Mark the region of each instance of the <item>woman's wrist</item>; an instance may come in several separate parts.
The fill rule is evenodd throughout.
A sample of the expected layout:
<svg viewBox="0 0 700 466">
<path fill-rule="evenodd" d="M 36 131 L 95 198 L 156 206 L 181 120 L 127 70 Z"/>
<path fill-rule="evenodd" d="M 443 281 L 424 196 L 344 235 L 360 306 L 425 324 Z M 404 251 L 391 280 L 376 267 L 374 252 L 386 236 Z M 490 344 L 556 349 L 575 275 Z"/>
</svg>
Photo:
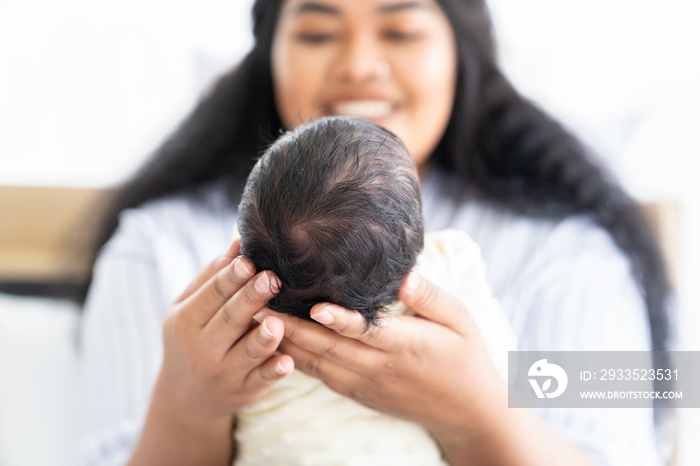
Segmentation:
<svg viewBox="0 0 700 466">
<path fill-rule="evenodd" d="M 456 400 L 448 409 L 448 413 L 439 422 L 427 428 L 436 439 L 445 453 L 458 450 L 471 450 L 484 448 L 486 443 L 490 443 L 496 435 L 496 431 L 503 421 L 504 414 L 507 409 L 507 384 L 495 373 L 495 377 L 481 378 L 479 383 L 481 396 L 470 399 L 463 397 Z"/>
<path fill-rule="evenodd" d="M 201 435 L 206 436 L 224 429 L 230 430 L 233 422 L 233 414 L 203 412 L 195 407 L 183 402 L 176 391 L 158 383 L 154 391 L 149 412 L 149 416 L 162 423 L 172 426 L 182 432 L 196 436 Z"/>
<path fill-rule="evenodd" d="M 219 426 L 231 421 L 234 414 L 221 411 L 213 411 L 209 406 L 209 400 L 203 391 L 201 396 L 193 396 L 185 386 L 187 382 L 182 382 L 161 372 L 155 385 L 152 397 L 150 411 L 160 418 L 166 419 L 184 429 L 195 429 L 200 430 L 209 426 Z"/>
<path fill-rule="evenodd" d="M 143 431 L 128 466 L 147 465 L 153 466 L 174 464 L 185 465 L 197 465 L 201 464 L 220 465 L 230 464 L 234 453 L 234 441 L 232 435 L 233 415 L 208 416 L 182 408 L 174 399 L 175 391 L 170 391 L 160 378 L 154 391 Z"/>
</svg>

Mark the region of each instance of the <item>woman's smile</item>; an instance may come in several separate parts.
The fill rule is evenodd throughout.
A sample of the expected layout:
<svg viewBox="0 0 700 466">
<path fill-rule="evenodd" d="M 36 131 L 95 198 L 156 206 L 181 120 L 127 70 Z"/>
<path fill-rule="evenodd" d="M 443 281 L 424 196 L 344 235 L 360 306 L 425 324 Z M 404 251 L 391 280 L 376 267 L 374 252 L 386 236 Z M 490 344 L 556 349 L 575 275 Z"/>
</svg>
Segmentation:
<svg viewBox="0 0 700 466">
<path fill-rule="evenodd" d="M 330 105 L 329 110 L 332 115 L 341 115 L 350 116 L 368 119 L 380 119 L 388 117 L 395 111 L 396 107 L 392 102 L 384 100 L 344 100 L 336 102 Z"/>
</svg>

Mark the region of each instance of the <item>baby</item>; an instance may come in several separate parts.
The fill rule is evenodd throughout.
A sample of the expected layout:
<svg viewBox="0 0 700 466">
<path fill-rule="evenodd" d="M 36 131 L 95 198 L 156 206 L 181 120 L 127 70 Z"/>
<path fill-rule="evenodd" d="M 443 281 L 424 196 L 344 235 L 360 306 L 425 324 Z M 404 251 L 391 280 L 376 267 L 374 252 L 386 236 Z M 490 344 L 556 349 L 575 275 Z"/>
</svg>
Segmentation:
<svg viewBox="0 0 700 466">
<path fill-rule="evenodd" d="M 405 147 L 392 133 L 366 120 L 344 117 L 329 117 L 299 127 L 279 138 L 264 154 L 250 173 L 239 208 L 238 227 L 241 238 L 241 251 L 255 263 L 258 269 L 275 271 L 282 284 L 281 290 L 268 304 L 271 309 L 309 319 L 310 307 L 319 302 L 331 302 L 363 314 L 368 326 L 375 324 L 384 312 L 403 313 L 410 312 L 396 299 L 405 276 L 415 267 L 423 275 L 460 298 L 475 320 L 497 369 L 507 380 L 507 351 L 516 349 L 516 340 L 488 285 L 478 246 L 463 232 L 450 230 L 424 235 L 418 173 Z M 237 443 L 236 465 L 356 465 L 444 465 L 438 446 L 423 427 L 376 412 L 330 390 L 320 381 L 296 371 L 274 385 L 262 399 L 238 413 L 235 435 Z"/>
</svg>

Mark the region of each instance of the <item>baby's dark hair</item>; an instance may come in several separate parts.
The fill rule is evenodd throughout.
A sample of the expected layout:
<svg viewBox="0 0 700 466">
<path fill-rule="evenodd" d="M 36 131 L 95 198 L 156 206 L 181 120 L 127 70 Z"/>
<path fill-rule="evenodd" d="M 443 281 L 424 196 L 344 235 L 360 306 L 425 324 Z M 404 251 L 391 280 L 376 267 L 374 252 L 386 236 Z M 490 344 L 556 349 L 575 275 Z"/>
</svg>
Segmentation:
<svg viewBox="0 0 700 466">
<path fill-rule="evenodd" d="M 360 312 L 368 325 L 376 322 L 378 312 L 394 301 L 405 276 L 414 265 L 423 245 L 423 224 L 418 173 L 408 151 L 396 136 L 380 126 L 365 120 L 347 117 L 328 117 L 303 125 L 281 136 L 261 157 L 249 175 L 239 207 L 238 226 L 241 237 L 241 251 L 261 270 L 272 270 L 281 280 L 281 291 L 267 304 L 271 309 L 308 319 L 311 307 L 318 302 L 330 302 Z"/>
</svg>

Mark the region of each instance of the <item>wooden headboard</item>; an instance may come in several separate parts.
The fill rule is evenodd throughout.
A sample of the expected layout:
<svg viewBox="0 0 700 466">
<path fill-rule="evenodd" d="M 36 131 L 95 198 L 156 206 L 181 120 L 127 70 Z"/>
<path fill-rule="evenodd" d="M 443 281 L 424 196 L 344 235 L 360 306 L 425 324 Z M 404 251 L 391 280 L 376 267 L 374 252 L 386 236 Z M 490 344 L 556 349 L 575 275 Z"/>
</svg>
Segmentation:
<svg viewBox="0 0 700 466">
<path fill-rule="evenodd" d="M 0 282 L 56 283 L 79 281 L 88 275 L 85 264 L 66 256 L 66 252 L 77 246 L 74 241 L 89 239 L 100 204 L 109 194 L 110 190 L 71 188 L 0 186 Z M 673 203 L 649 203 L 643 205 L 643 209 L 650 221 L 655 233 L 659 239 L 668 264 L 671 281 L 675 285 L 678 253 L 678 206 Z"/>
<path fill-rule="evenodd" d="M 77 242 L 89 239 L 89 234 L 94 228 L 94 214 L 99 207 L 100 200 L 110 191 L 97 189 L 0 186 L 0 278 L 0 282 L 37 282 L 41 283 L 79 281 L 86 276 L 85 265 L 76 260 L 71 260 L 71 251 L 81 246 Z"/>
<path fill-rule="evenodd" d="M 659 243 L 666 263 L 670 282 L 673 289 L 676 289 L 678 276 L 677 275 L 679 266 L 678 261 L 680 255 L 679 246 L 680 230 L 680 218 L 679 207 L 677 203 L 669 202 L 653 202 L 640 205 L 643 211 L 646 216 Z"/>
</svg>

